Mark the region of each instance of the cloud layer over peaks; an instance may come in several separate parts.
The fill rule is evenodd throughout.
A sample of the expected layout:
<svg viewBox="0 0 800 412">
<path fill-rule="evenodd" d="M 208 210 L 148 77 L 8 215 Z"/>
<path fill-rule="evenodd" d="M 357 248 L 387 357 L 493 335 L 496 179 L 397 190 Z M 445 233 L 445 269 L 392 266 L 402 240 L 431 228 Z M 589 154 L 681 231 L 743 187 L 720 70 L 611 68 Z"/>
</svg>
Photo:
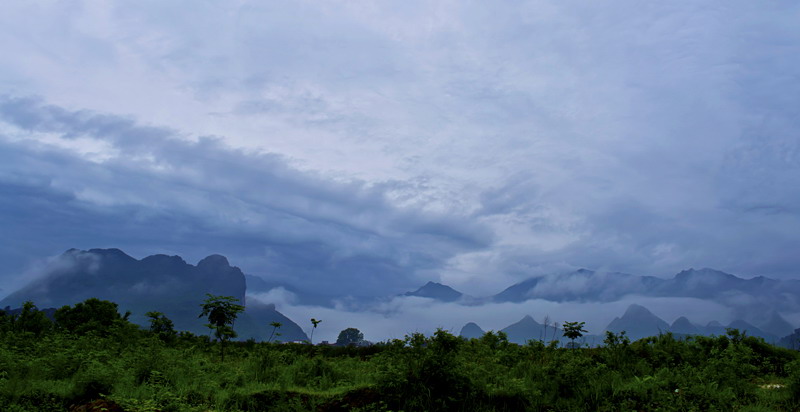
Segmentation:
<svg viewBox="0 0 800 412">
<path fill-rule="evenodd" d="M 211 253 L 223 253 L 248 273 L 305 282 L 333 293 L 371 293 L 387 288 L 400 293 L 434 279 L 475 295 L 494 293 L 523 278 L 581 267 L 646 275 L 670 276 L 687 267 L 711 267 L 744 276 L 794 277 L 800 274 L 800 158 L 799 5 L 779 2 L 719 1 L 625 1 L 613 3 L 522 1 L 500 5 L 477 2 L 406 2 L 399 4 L 289 2 L 269 3 L 140 2 L 125 4 L 78 2 L 41 6 L 20 2 L 0 3 L 0 48 L 10 57 L 0 65 L 0 221 L 12 230 L 0 234 L 0 245 L 10 266 L 0 275 L 11 280 L 37 259 L 69 248 L 119 247 L 140 257 L 153 253 L 176 253 L 192 261 Z"/>
</svg>

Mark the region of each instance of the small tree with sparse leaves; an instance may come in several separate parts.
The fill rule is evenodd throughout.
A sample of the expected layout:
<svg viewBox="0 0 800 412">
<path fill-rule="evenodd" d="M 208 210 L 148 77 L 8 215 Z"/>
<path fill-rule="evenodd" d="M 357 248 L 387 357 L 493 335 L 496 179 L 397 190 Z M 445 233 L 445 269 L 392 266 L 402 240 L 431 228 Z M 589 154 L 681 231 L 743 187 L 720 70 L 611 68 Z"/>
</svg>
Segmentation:
<svg viewBox="0 0 800 412">
<path fill-rule="evenodd" d="M 269 342 L 271 342 L 272 339 L 275 334 L 275 333 L 282 325 L 282 323 L 280 322 L 274 321 L 269 324 L 273 327 L 273 330 L 268 341 Z"/>
<path fill-rule="evenodd" d="M 207 316 L 209 323 L 205 325 L 213 331 L 215 336 L 220 343 L 221 355 L 221 360 L 224 361 L 224 345 L 226 341 L 237 336 L 233 328 L 233 325 L 239 313 L 242 313 L 245 309 L 243 305 L 238 304 L 239 300 L 231 296 L 218 296 L 206 294 L 207 297 L 201 306 L 202 312 L 198 317 Z"/>
<path fill-rule="evenodd" d="M 584 335 L 582 334 L 589 331 L 582 329 L 586 322 L 564 322 L 562 326 L 563 328 L 563 335 L 571 340 L 571 344 L 570 346 L 574 348 L 574 340 Z"/>
</svg>

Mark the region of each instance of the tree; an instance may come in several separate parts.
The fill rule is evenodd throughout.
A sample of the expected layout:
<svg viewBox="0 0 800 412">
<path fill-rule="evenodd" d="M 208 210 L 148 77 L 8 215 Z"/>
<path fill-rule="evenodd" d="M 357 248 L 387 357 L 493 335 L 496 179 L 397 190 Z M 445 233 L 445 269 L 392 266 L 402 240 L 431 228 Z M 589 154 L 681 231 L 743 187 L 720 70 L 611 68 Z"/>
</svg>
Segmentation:
<svg viewBox="0 0 800 412">
<path fill-rule="evenodd" d="M 273 327 L 273 330 L 268 341 L 270 343 L 277 329 L 279 329 L 282 325 L 282 323 L 280 322 L 274 321 L 269 324 Z"/>
<path fill-rule="evenodd" d="M 22 309 L 18 316 L 10 318 L 12 319 L 14 330 L 33 333 L 38 336 L 50 329 L 53 326 L 51 320 L 30 301 L 26 301 L 23 305 Z"/>
<path fill-rule="evenodd" d="M 83 334 L 91 332 L 105 334 L 109 332 L 114 326 L 126 323 L 130 312 L 126 312 L 125 316 L 121 316 L 118 311 L 118 305 L 111 301 L 94 298 L 90 298 L 82 302 L 78 303 L 73 306 L 66 305 L 56 310 L 54 316 L 58 327 L 75 334 Z"/>
<path fill-rule="evenodd" d="M 146 315 L 150 320 L 150 331 L 155 334 L 161 339 L 165 341 L 171 341 L 176 335 L 173 322 L 162 313 L 157 311 L 151 311 L 146 313 Z"/>
<path fill-rule="evenodd" d="M 239 313 L 244 311 L 245 307 L 239 304 L 239 300 L 232 296 L 216 296 L 207 293 L 204 303 L 200 305 L 202 309 L 201 314 L 197 317 L 202 317 L 206 316 L 209 322 L 206 326 L 213 331 L 216 338 L 220 343 L 221 359 L 224 363 L 224 345 L 226 341 L 237 336 L 233 328 L 233 325 Z"/>
<path fill-rule="evenodd" d="M 313 334 L 315 329 L 317 328 L 318 324 L 322 322 L 322 320 L 318 320 L 314 318 L 311 318 L 311 320 L 313 327 L 311 332 L 310 341 L 312 345 L 313 343 Z"/>
<path fill-rule="evenodd" d="M 342 330 L 338 336 L 336 343 L 336 345 L 341 346 L 357 345 L 362 342 L 364 337 L 362 332 L 361 332 L 356 328 L 347 328 Z"/>
<path fill-rule="evenodd" d="M 11 329 L 14 318 L 13 316 L 6 312 L 6 310 L 0 310 L 0 332 L 5 332 Z"/>
<path fill-rule="evenodd" d="M 550 321 L 550 319 L 549 314 L 544 317 L 543 324 L 543 333 L 540 332 L 540 341 L 544 342 L 546 340 L 547 336 L 547 331 Z"/>
<path fill-rule="evenodd" d="M 589 331 L 582 329 L 586 322 L 564 322 L 562 326 L 563 328 L 563 335 L 571 340 L 571 344 L 570 346 L 574 348 L 574 339 L 584 336 L 582 334 Z"/>
<path fill-rule="evenodd" d="M 491 330 L 482 335 L 479 339 L 480 342 L 488 347 L 493 350 L 497 350 L 499 348 L 504 348 L 508 346 L 508 338 L 506 333 L 502 331 L 495 332 Z"/>
</svg>

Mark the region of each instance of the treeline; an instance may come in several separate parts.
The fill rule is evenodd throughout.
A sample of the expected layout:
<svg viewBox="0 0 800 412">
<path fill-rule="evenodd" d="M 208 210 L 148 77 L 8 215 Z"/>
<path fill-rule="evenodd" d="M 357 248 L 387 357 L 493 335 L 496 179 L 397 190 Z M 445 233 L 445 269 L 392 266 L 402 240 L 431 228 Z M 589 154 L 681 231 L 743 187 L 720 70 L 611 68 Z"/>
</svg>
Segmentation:
<svg viewBox="0 0 800 412">
<path fill-rule="evenodd" d="M 92 298 L 82 302 L 78 303 L 73 306 L 68 305 L 56 310 L 49 314 L 45 311 L 39 310 L 33 302 L 28 301 L 18 310 L 14 311 L 0 310 L 0 331 L 6 333 L 31 334 L 37 337 L 47 333 L 57 331 L 78 334 L 85 334 L 90 332 L 103 333 L 110 331 L 114 327 L 118 327 L 128 324 L 129 311 L 122 315 L 118 314 L 118 304 L 108 301 Z"/>
<path fill-rule="evenodd" d="M 59 309 L 49 316 L 27 303 L 18 314 L 0 313 L 0 411 L 108 410 L 113 411 L 240 411 L 266 410 L 373 411 L 502 411 L 541 410 L 563 411 L 674 410 L 800 410 L 800 354 L 730 330 L 726 336 L 677 339 L 669 333 L 632 342 L 623 335 L 608 333 L 603 348 L 561 348 L 557 342 L 530 341 L 527 345 L 511 344 L 502 333 L 489 332 L 478 339 L 464 339 L 439 329 L 431 336 L 415 334 L 367 347 L 343 346 L 284 345 L 266 342 L 228 342 L 223 361 L 219 353 L 224 340 L 174 331 L 165 316 L 153 312 L 150 328 L 142 329 L 117 312 L 115 303 L 95 299 Z"/>
</svg>

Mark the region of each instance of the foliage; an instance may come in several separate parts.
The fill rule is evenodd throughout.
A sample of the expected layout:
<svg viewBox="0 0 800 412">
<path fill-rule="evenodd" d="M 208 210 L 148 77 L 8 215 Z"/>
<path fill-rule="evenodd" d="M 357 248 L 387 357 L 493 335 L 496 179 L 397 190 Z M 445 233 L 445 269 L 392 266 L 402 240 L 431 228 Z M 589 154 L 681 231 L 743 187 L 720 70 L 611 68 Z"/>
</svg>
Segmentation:
<svg viewBox="0 0 800 412">
<path fill-rule="evenodd" d="M 150 332 L 154 333 L 161 339 L 169 342 L 174 340 L 178 333 L 175 331 L 173 322 L 162 313 L 157 311 L 151 311 L 146 313 L 146 315 L 149 319 L 150 323 Z"/>
<path fill-rule="evenodd" d="M 572 341 L 570 346 L 574 347 L 574 340 L 578 338 L 583 336 L 583 334 L 589 331 L 582 329 L 586 322 L 564 322 L 562 326 L 563 328 L 563 336 L 568 338 Z"/>
<path fill-rule="evenodd" d="M 269 324 L 273 327 L 273 329 L 268 340 L 268 342 L 271 342 L 273 337 L 274 336 L 276 331 L 281 327 L 282 327 L 282 323 L 280 322 L 274 321 Z"/>
<path fill-rule="evenodd" d="M 313 326 L 310 336 L 310 341 L 313 345 L 313 334 L 318 325 L 318 324 L 322 322 L 322 320 L 318 320 L 314 318 L 311 318 L 310 321 L 311 321 Z"/>
<path fill-rule="evenodd" d="M 161 338 L 162 326 L 141 329 L 130 325 L 121 317 L 103 329 L 93 316 L 87 317 L 87 324 L 39 329 L 38 336 L 32 328 L 0 314 L 0 411 L 65 410 L 91 404 L 108 410 L 143 411 L 349 410 L 360 411 L 418 410 L 497 411 L 541 410 L 545 411 L 690 410 L 800 410 L 800 356 L 797 352 L 772 346 L 759 339 L 733 332 L 725 336 L 678 339 L 668 333 L 631 342 L 624 334 L 608 333 L 603 347 L 568 350 L 534 340 L 523 346 L 509 343 L 504 333 L 489 332 L 479 339 L 466 340 L 441 329 L 429 336 L 417 333 L 368 347 L 283 344 L 264 342 L 229 342 L 225 362 L 214 361 L 224 341 L 178 332 L 170 342 Z M 30 306 L 27 316 L 34 319 L 35 306 Z"/>
<path fill-rule="evenodd" d="M 11 317 L 9 320 L 13 330 L 21 332 L 27 332 L 39 336 L 52 328 L 52 323 L 43 312 L 39 311 L 33 302 L 27 301 L 23 304 L 21 313 L 15 317 Z"/>
<path fill-rule="evenodd" d="M 245 310 L 244 306 L 238 304 L 238 299 L 231 296 L 218 296 L 206 294 L 207 297 L 201 306 L 202 311 L 198 317 L 207 317 L 209 322 L 206 326 L 213 330 L 215 338 L 220 342 L 220 350 L 221 360 L 224 360 L 224 346 L 225 342 L 238 336 L 232 326 L 239 314 Z"/>
<path fill-rule="evenodd" d="M 364 335 L 356 328 L 346 328 L 340 332 L 337 338 L 336 345 L 342 346 L 355 345 L 360 344 L 364 339 Z"/>
<path fill-rule="evenodd" d="M 66 305 L 57 310 L 54 315 L 57 327 L 58 327 L 71 333 L 80 334 L 91 332 L 102 334 L 107 334 L 115 326 L 127 322 L 128 312 L 125 316 L 121 316 L 118 312 L 118 306 L 116 303 L 95 298 L 91 298 L 72 306 Z"/>
</svg>

